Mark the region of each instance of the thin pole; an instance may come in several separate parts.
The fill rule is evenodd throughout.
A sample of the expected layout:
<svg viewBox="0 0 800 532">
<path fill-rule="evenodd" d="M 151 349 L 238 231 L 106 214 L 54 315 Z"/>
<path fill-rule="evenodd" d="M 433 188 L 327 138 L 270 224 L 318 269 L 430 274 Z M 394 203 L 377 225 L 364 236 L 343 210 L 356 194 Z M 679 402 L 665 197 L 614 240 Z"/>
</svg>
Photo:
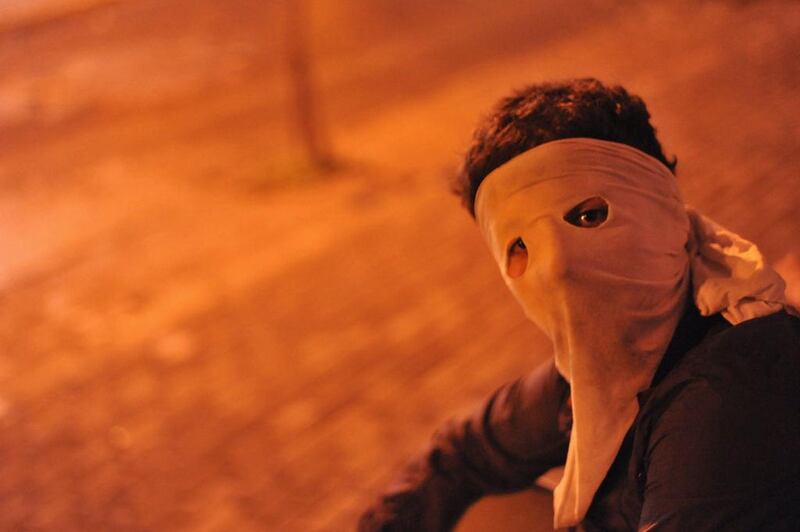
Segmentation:
<svg viewBox="0 0 800 532">
<path fill-rule="evenodd" d="M 289 76 L 294 103 L 296 128 L 307 156 L 313 165 L 319 169 L 329 169 L 333 163 L 323 122 L 318 109 L 310 56 L 308 29 L 308 15 L 305 0 L 284 0 L 286 19 L 285 31 Z"/>
</svg>

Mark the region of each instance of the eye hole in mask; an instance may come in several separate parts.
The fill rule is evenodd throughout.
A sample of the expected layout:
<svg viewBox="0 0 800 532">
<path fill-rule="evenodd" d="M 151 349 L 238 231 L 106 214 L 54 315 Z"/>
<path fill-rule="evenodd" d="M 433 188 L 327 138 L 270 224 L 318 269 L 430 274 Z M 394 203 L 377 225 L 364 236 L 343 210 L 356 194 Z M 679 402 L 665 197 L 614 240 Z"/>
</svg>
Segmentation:
<svg viewBox="0 0 800 532">
<path fill-rule="evenodd" d="M 521 276 L 526 270 L 528 261 L 528 255 L 527 248 L 522 238 L 518 238 L 509 245 L 507 253 L 507 273 L 510 278 L 516 278 Z"/>
<path fill-rule="evenodd" d="M 571 209 L 564 215 L 563 219 L 572 225 L 583 228 L 594 228 L 601 225 L 607 220 L 609 207 L 607 202 L 603 198 L 597 197 L 593 197 L 583 201 Z"/>
</svg>

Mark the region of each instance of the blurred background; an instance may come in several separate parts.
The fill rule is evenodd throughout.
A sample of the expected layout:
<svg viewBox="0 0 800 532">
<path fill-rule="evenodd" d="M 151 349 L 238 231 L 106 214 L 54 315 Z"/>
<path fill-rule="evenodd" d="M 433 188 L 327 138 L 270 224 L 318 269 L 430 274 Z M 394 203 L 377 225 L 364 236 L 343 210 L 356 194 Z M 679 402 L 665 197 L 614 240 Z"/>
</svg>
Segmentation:
<svg viewBox="0 0 800 532">
<path fill-rule="evenodd" d="M 679 156 L 678 175 L 687 201 L 758 244 L 798 290 L 800 208 L 800 3 L 793 1 L 520 1 L 460 0 L 448 2 L 371 0 L 0 0 L 0 530 L 350 531 L 364 506 L 444 419 L 470 411 L 491 391 L 549 357 L 549 347 L 508 295 L 472 221 L 447 188 L 477 121 L 498 98 L 529 82 L 588 75 L 622 85 L 645 98 L 667 153 Z M 549 494 L 532 491 L 481 503 L 468 514 L 459 530 L 550 530 Z"/>
</svg>

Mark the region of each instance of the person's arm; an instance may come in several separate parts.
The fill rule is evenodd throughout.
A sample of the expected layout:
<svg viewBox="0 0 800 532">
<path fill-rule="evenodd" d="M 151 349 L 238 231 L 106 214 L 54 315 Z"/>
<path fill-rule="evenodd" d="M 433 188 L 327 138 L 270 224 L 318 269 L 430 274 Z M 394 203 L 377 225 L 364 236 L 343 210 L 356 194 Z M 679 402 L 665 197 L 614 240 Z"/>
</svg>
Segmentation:
<svg viewBox="0 0 800 532">
<path fill-rule="evenodd" d="M 535 479 L 551 468 L 564 463 L 568 441 L 568 421 L 564 407 L 568 394 L 568 384 L 559 376 L 551 360 L 527 376 L 504 386 L 494 393 L 476 413 L 464 420 L 450 422 L 438 431 L 428 449 L 409 463 L 396 480 L 362 516 L 358 528 L 360 532 L 387 531 L 437 531 L 450 529 L 470 505 L 483 495 L 516 491 L 531 486 Z"/>
</svg>

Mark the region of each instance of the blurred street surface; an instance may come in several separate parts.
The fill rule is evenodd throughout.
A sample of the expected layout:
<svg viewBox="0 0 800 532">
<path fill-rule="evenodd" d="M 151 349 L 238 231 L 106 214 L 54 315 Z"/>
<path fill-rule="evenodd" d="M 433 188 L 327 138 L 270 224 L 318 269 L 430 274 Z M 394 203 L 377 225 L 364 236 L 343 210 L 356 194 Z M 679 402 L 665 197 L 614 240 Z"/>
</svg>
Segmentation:
<svg viewBox="0 0 800 532">
<path fill-rule="evenodd" d="M 790 1 L 616 2 L 612 0 L 541 2 L 341 0 L 308 2 L 307 26 L 322 123 L 339 164 L 326 174 L 311 169 L 296 141 L 284 50 L 283 3 L 257 0 L 155 0 L 40 2 L 0 2 L 0 100 L 0 530 L 95 531 L 336 531 L 353 529 L 358 513 L 444 419 L 470 411 L 492 390 L 547 358 L 549 346 L 513 303 L 472 221 L 448 191 L 447 180 L 455 171 L 478 117 L 511 89 L 532 82 L 586 75 L 621 84 L 645 98 L 668 154 L 678 154 L 678 175 L 688 203 L 754 241 L 797 282 L 800 223 L 800 3 Z M 470 512 L 459 530 L 550 530 L 549 495 L 533 492 L 485 502 Z"/>
</svg>

